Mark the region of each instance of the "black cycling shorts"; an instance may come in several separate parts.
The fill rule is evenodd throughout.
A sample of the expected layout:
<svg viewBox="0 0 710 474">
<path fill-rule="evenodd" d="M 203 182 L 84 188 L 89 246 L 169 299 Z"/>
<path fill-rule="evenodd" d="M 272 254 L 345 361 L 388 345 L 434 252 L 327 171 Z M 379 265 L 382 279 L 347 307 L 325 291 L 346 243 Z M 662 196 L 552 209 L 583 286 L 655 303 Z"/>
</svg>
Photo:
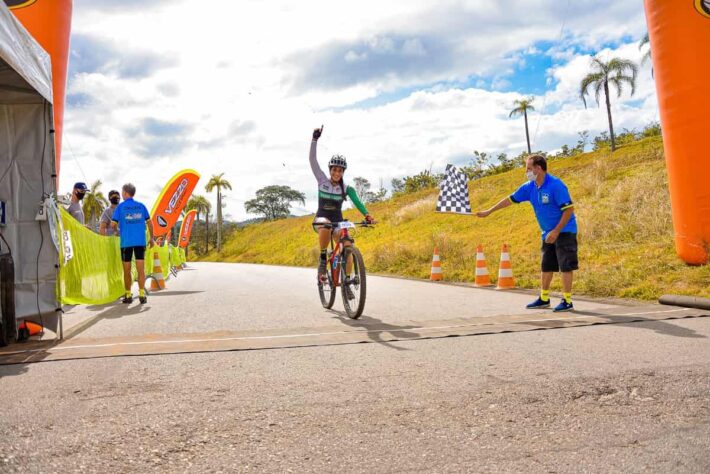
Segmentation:
<svg viewBox="0 0 710 474">
<path fill-rule="evenodd" d="M 542 259 L 541 266 L 542 272 L 568 272 L 578 270 L 578 249 L 576 233 L 563 232 L 559 234 L 558 238 L 554 244 L 548 244 L 543 241 L 542 248 Z"/>
<path fill-rule="evenodd" d="M 136 260 L 144 260 L 146 247 L 144 246 L 135 246 L 133 247 L 129 247 L 121 248 L 121 254 L 123 262 L 131 262 L 134 255 Z"/>
<path fill-rule="evenodd" d="M 338 210 L 330 211 L 319 209 L 312 225 L 315 232 L 318 232 L 322 226 L 316 225 L 316 221 L 320 218 L 324 218 L 334 225 L 344 221 L 342 211 Z"/>
</svg>

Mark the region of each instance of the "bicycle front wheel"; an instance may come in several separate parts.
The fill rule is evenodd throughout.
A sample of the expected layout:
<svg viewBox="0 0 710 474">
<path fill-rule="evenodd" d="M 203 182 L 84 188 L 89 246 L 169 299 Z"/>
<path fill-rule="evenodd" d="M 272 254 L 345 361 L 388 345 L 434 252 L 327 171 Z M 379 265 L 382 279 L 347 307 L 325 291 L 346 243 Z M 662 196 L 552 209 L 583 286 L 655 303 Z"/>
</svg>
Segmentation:
<svg viewBox="0 0 710 474">
<path fill-rule="evenodd" d="M 366 272 L 363 258 L 359 250 L 355 246 L 344 248 L 341 270 L 341 293 L 344 307 L 347 315 L 353 319 L 358 319 L 362 314 L 365 306 L 366 294 Z M 346 263 L 352 257 L 352 267 L 349 275 L 346 269 Z"/>
<path fill-rule="evenodd" d="M 325 275 L 318 275 L 317 285 L 320 298 L 323 308 L 329 309 L 333 306 L 336 296 L 336 288 L 335 288 L 332 276 L 332 270 L 330 261 L 328 261 Z"/>
</svg>

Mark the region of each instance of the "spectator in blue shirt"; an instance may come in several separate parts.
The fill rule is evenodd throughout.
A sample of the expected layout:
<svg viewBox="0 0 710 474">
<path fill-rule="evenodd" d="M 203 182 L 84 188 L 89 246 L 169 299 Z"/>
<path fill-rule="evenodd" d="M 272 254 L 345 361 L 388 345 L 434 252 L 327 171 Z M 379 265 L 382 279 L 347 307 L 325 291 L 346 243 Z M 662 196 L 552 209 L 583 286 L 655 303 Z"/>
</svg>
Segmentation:
<svg viewBox="0 0 710 474">
<path fill-rule="evenodd" d="M 563 298 L 560 304 L 553 309 L 556 312 L 573 310 L 572 294 L 573 271 L 578 270 L 577 226 L 573 203 L 566 185 L 558 178 L 547 173 L 546 159 L 540 155 L 530 155 L 526 161 L 526 176 L 528 180 L 511 195 L 503 199 L 490 209 L 478 212 L 477 217 L 485 217 L 498 210 L 508 207 L 513 203 L 530 202 L 535 212 L 537 220 L 542 231 L 541 294 L 537 300 L 527 305 L 528 309 L 548 308 L 550 304 L 549 289 L 554 273 L 561 272 L 563 291 Z"/>
<path fill-rule="evenodd" d="M 126 304 L 132 303 L 133 299 L 131 289 L 132 284 L 131 261 L 135 257 L 138 276 L 139 294 L 139 302 L 144 305 L 147 301 L 145 290 L 145 271 L 144 262 L 146 246 L 146 229 L 150 233 L 150 248 L 154 245 L 153 229 L 148 210 L 143 204 L 133 199 L 136 189 L 133 184 L 127 183 L 122 188 L 123 202 L 116 207 L 112 219 L 112 227 L 120 229 L 120 243 L 124 275 L 125 296 L 121 301 Z"/>
</svg>

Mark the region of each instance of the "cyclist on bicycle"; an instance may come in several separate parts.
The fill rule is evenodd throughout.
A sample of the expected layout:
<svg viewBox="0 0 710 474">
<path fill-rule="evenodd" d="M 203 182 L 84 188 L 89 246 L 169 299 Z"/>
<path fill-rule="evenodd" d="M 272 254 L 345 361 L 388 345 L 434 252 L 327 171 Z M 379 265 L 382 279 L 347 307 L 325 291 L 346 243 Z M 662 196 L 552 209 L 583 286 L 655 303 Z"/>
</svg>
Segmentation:
<svg viewBox="0 0 710 474">
<path fill-rule="evenodd" d="M 324 227 L 317 224 L 336 224 L 344 221 L 342 213 L 342 203 L 349 197 L 357 209 L 365 216 L 365 220 L 369 223 L 374 223 L 374 219 L 369 214 L 367 209 L 360 199 L 355 189 L 344 184 L 343 175 L 348 166 L 345 157 L 341 155 L 333 155 L 328 163 L 329 177 L 324 173 L 318 164 L 316 152 L 317 142 L 323 132 L 323 127 L 313 130 L 309 159 L 312 171 L 318 183 L 318 208 L 315 219 L 312 224 L 319 237 L 320 259 L 318 271 L 319 275 L 325 274 L 326 270 L 327 248 L 331 239 L 333 229 Z M 351 242 L 344 242 L 344 245 L 349 246 Z M 348 267 L 353 263 L 347 262 Z"/>
</svg>

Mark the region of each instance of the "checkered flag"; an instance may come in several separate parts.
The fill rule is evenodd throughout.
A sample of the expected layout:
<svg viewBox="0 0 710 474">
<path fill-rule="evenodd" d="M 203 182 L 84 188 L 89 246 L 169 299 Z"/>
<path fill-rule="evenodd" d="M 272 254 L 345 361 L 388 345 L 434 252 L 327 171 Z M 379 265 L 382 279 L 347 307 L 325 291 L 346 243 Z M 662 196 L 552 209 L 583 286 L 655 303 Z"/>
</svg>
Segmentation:
<svg viewBox="0 0 710 474">
<path fill-rule="evenodd" d="M 471 208 L 468 190 L 468 179 L 466 175 L 458 170 L 455 166 L 449 164 L 446 168 L 445 177 L 440 186 L 440 191 L 438 199 L 436 211 L 441 212 L 464 214 L 471 214 Z"/>
</svg>

